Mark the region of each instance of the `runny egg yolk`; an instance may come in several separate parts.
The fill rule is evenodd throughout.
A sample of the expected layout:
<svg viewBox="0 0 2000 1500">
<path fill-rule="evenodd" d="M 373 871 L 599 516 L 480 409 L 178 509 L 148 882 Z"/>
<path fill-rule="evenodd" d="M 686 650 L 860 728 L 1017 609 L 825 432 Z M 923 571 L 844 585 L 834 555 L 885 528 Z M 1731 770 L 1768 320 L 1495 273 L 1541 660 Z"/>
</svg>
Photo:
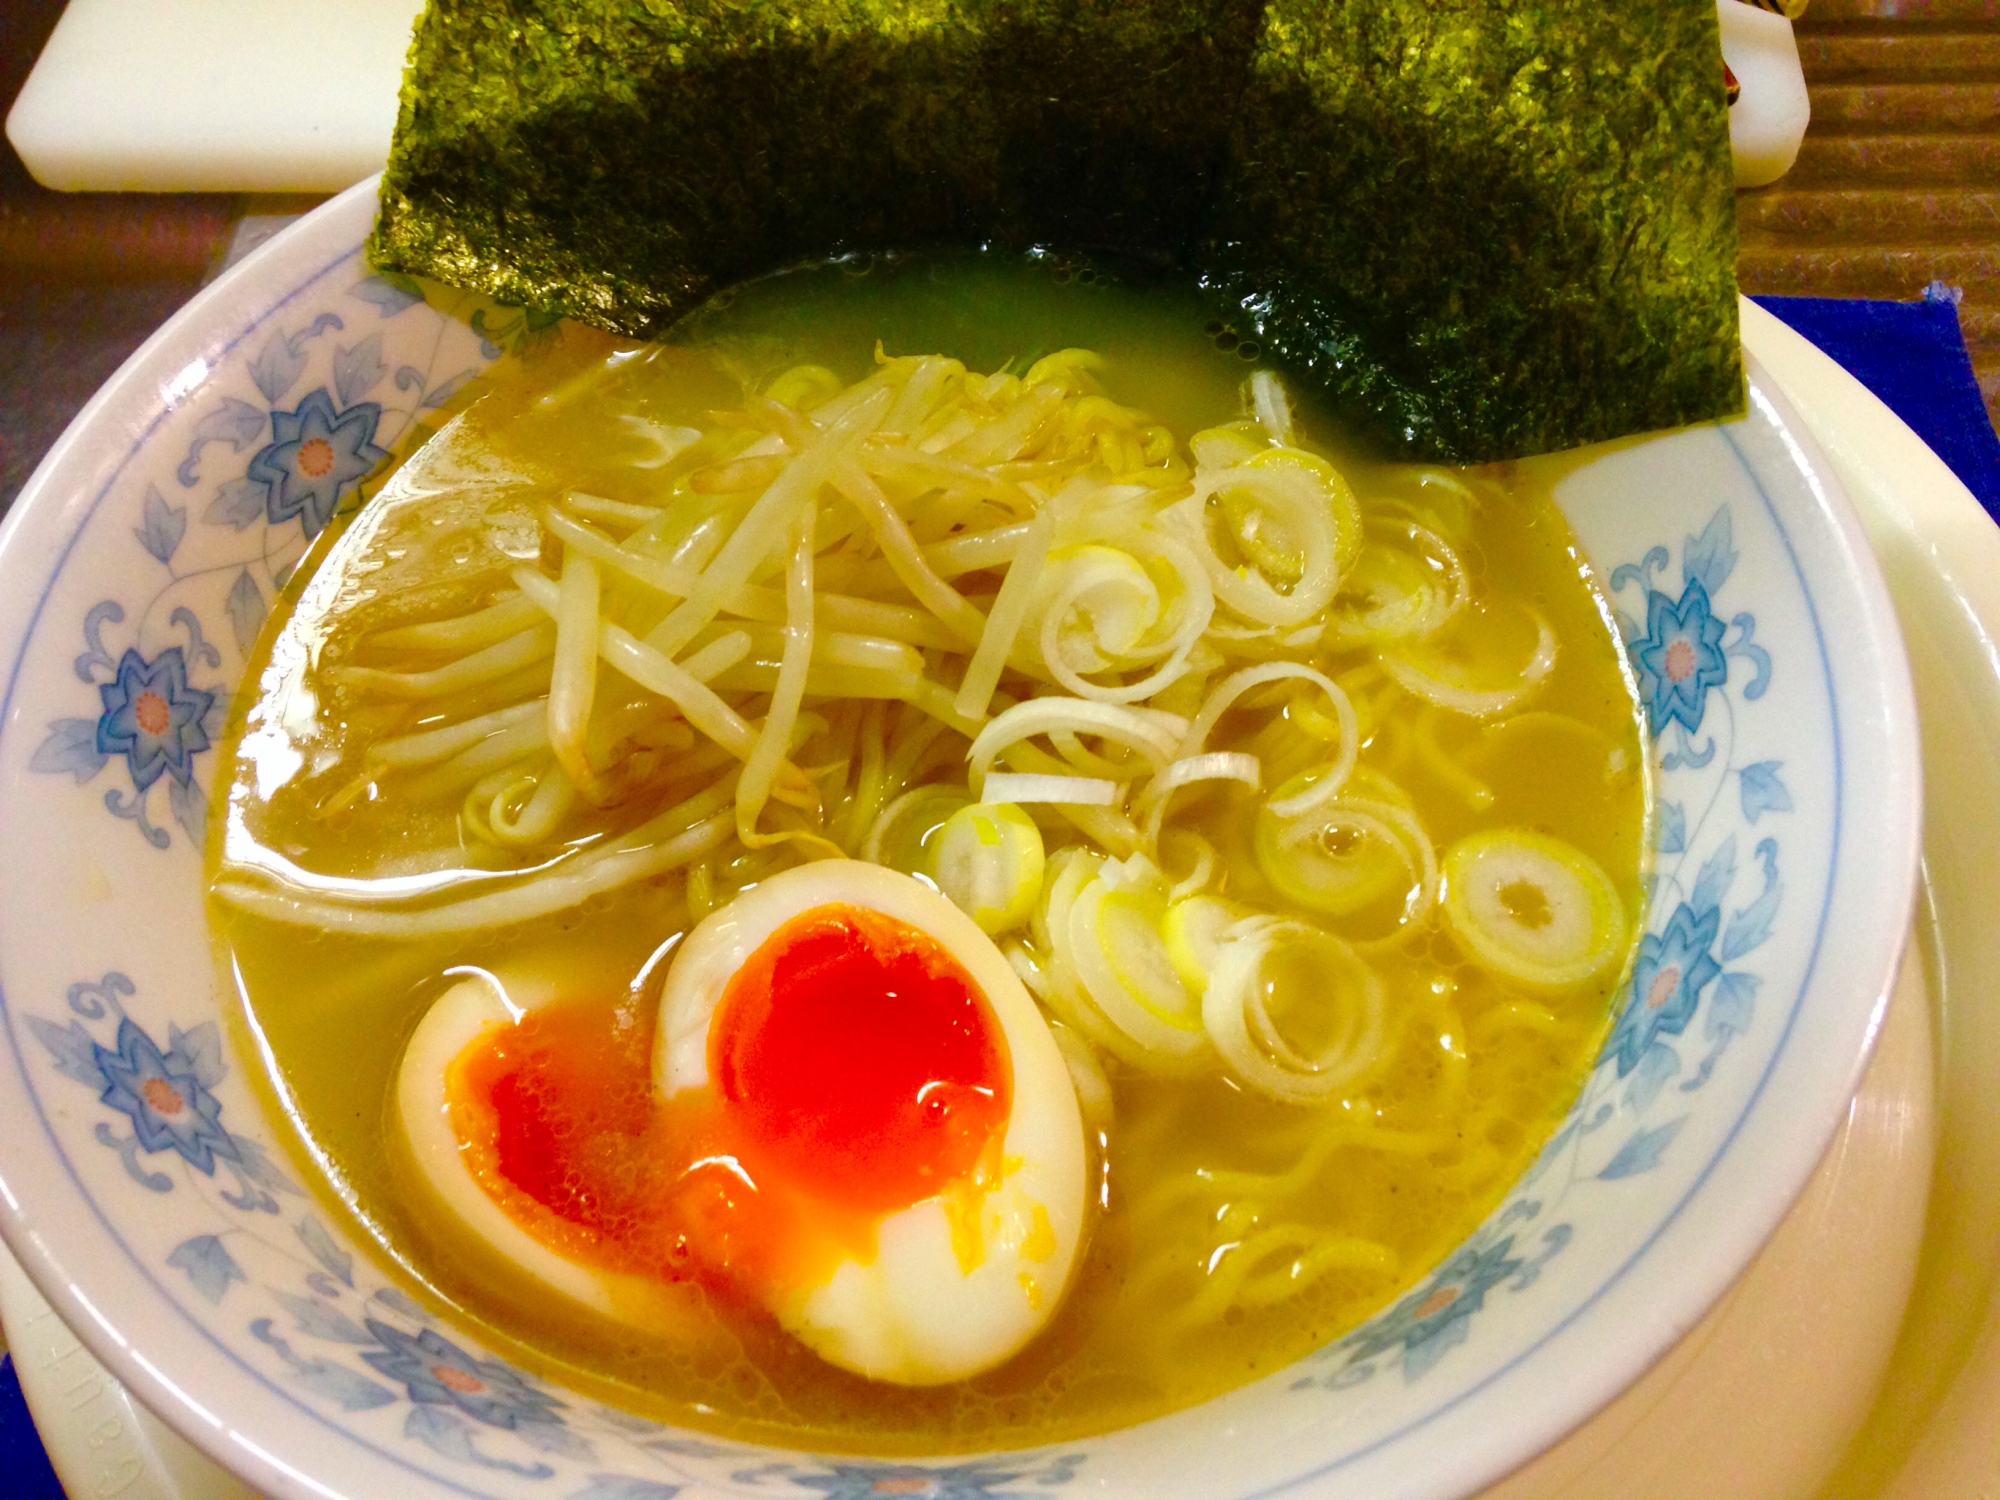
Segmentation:
<svg viewBox="0 0 2000 1500">
<path fill-rule="evenodd" d="M 737 1119 L 766 1167 L 834 1202 L 876 1215 L 909 1207 L 974 1172 L 982 1156 L 997 1148 L 1009 1112 L 1011 1087 L 1007 1055 L 990 1007 L 962 966 L 932 938 L 877 911 L 829 905 L 803 913 L 779 927 L 728 984 L 710 1032 L 710 1069 L 724 1108 Z"/>
<path fill-rule="evenodd" d="M 930 935 L 875 910 L 833 903 L 804 912 L 774 929 L 725 986 L 709 1036 L 710 1085 L 663 1100 L 652 1089 L 652 1013 L 623 1005 L 559 1003 L 529 1012 L 513 1025 L 488 1027 L 451 1065 L 445 1086 L 451 1121 L 474 1175 L 514 1221 L 563 1257 L 606 1270 L 667 1280 L 694 1280 L 757 1301 L 820 1282 L 843 1257 L 873 1258 L 876 1225 L 886 1216 L 945 1192 L 998 1181 L 1012 1090 L 1008 1053 L 993 1009 L 963 966 Z"/>
</svg>

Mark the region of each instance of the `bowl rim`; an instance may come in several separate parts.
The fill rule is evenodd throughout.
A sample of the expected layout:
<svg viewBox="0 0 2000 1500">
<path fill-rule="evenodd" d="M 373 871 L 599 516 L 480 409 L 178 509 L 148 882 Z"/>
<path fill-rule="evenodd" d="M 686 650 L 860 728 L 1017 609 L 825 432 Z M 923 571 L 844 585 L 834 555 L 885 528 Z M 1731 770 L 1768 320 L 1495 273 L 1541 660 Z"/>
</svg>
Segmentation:
<svg viewBox="0 0 2000 1500">
<path fill-rule="evenodd" d="M 1656 1311 L 1625 1340 L 1597 1339 L 1595 1359 L 1574 1351 L 1563 1361 L 1572 1379 L 1521 1412 L 1504 1439 L 1490 1439 L 1452 1461 L 1459 1492 L 1478 1488 L 1533 1456 L 1610 1401 L 1699 1319 L 1740 1273 L 1795 1199 L 1830 1140 L 1873 1047 L 1907 927 L 1907 911 L 1861 938 L 1853 962 L 1874 993 L 1838 1076 L 1827 1068 L 1810 1111 L 1814 1129 L 1791 1128 L 1777 1137 L 1784 1150 L 1761 1160 L 1756 1175 L 1786 1187 L 1752 1196 L 1762 1209 L 1701 1222 L 1686 1216 L 1749 1123 L 1766 1105 L 1766 1091 L 1786 1059 L 1806 996 L 1814 988 L 1840 888 L 1830 874 L 1807 969 L 1764 1071 L 1710 1160 L 1650 1235 L 1562 1320 L 1476 1384 L 1357 1450 L 1245 1497 L 1312 1491 L 1327 1476 L 1410 1439 L 1573 1332 L 1589 1315 L 1632 1294 L 1629 1271 L 1667 1244 L 1689 1239 L 1676 1278 L 1686 1289 L 1665 1316 Z M 23 487 L 0 530 L 0 578 L 19 573 L 41 584 L 32 603 L 0 596 L 0 639 L 13 645 L 0 700 L 0 735 L 9 721 L 35 620 L 118 472 L 235 346 L 354 253 L 344 227 L 376 193 L 371 179 L 330 200 L 205 287 L 125 361 L 80 411 Z M 1915 901 L 1921 797 L 1913 695 L 1892 605 L 1856 516 L 1803 420 L 1751 356 L 1749 390 L 1785 443 L 1831 525 L 1828 539 L 1860 605 L 1853 627 L 1877 648 L 1879 701 L 1856 718 L 1881 765 L 1868 802 L 1883 858 L 1867 870 L 1832 870 L 1907 906 Z M 97 1308 L 58 1250 L 31 1222 L 10 1163 L 0 1167 L 0 1232 L 68 1325 L 147 1404 L 214 1458 L 270 1492 L 304 1496 L 336 1492 L 248 1440 L 129 1342 Z M 189 1325 L 287 1408 L 310 1417 L 336 1439 L 442 1490 L 482 1495 L 373 1443 L 247 1368 L 190 1314 Z M 1828 674 L 1827 693 L 1836 728 L 1835 852 L 1842 848 L 1849 805 L 1858 790 L 1844 764 L 1841 732 L 1854 702 Z M 88 451 L 100 423 L 129 440 L 122 455 Z M 340 254 L 327 260 L 314 248 L 335 223 L 343 226 Z M 93 1197 L 78 1188 L 104 1232 L 123 1247 L 123 1238 Z M 174 1302 L 129 1248 L 131 1267 L 156 1296 Z M 1800 560 L 1780 521 L 1779 530 L 1803 587 Z M 24 1056 L 10 1047 L 30 1096 Z"/>
</svg>

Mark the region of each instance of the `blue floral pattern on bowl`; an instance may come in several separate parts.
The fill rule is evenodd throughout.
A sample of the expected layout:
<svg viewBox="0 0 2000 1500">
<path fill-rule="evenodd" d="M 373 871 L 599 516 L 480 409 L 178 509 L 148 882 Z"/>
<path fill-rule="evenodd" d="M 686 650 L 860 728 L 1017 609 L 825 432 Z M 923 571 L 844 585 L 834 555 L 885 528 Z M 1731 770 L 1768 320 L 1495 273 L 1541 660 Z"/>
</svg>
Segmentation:
<svg viewBox="0 0 2000 1500">
<path fill-rule="evenodd" d="M 245 480 L 266 486 L 265 515 L 273 527 L 297 517 L 306 539 L 316 537 L 333 517 L 343 496 L 354 491 L 388 454 L 372 441 L 383 415 L 379 403 L 363 401 L 338 412 L 324 387 L 308 393 L 293 412 L 272 411 L 273 441 L 251 458 Z"/>
<path fill-rule="evenodd" d="M 1652 734 L 1659 736 L 1670 722 L 1678 722 L 1689 732 L 1699 729 L 1709 691 L 1727 681 L 1727 657 L 1720 645 L 1727 628 L 1711 614 L 1708 595 L 1699 578 L 1690 577 L 1678 602 L 1655 590 L 1647 596 L 1647 628 L 1644 637 L 1628 642 L 1628 652 L 1639 676 L 1642 697 Z"/>
<path fill-rule="evenodd" d="M 105 1120 L 96 1123 L 93 1134 L 100 1144 L 114 1149 L 130 1178 L 155 1193 L 171 1191 L 174 1179 L 145 1165 L 141 1158 L 171 1152 L 194 1171 L 212 1179 L 222 1167 L 235 1179 L 238 1192 L 221 1194 L 233 1207 L 276 1213 L 280 1207 L 273 1193 L 298 1194 L 300 1190 L 273 1164 L 262 1145 L 223 1127 L 221 1103 L 213 1090 L 225 1073 L 219 1028 L 211 1021 L 186 1031 L 171 1026 L 165 1050 L 124 1010 L 123 999 L 136 993 L 132 980 L 115 971 L 94 982 L 80 982 L 67 987 L 70 1015 L 63 1024 L 30 1014 L 26 1022 L 59 1073 L 98 1091 L 98 1102 L 123 1115 L 129 1136 Z M 114 1027 L 109 1048 L 100 1043 L 85 1021 Z"/>
<path fill-rule="evenodd" d="M 142 794 L 165 773 L 184 786 L 191 781 L 194 755 L 210 747 L 211 739 L 204 724 L 219 695 L 190 687 L 182 648 L 169 647 L 150 662 L 135 650 L 126 650 L 112 680 L 99 686 L 104 710 L 95 727 L 95 747 L 104 756 L 124 755 L 136 790 Z"/>
<path fill-rule="evenodd" d="M 114 758 L 124 757 L 133 790 L 106 792 L 104 805 L 162 850 L 172 842 L 149 794 L 165 776 L 169 815 L 197 848 L 204 841 L 208 804 L 196 761 L 220 737 L 228 691 L 193 684 L 189 670 L 221 668 L 220 640 L 233 639 L 239 656 L 248 652 L 303 552 L 342 507 L 358 505 L 402 432 L 444 407 L 501 349 L 479 332 L 471 349 L 452 350 L 435 320 L 409 342 L 430 345 L 423 363 L 401 362 L 391 380 L 385 329 L 376 327 L 348 343 L 335 336 L 426 307 L 414 282 L 356 271 L 342 312 L 324 311 L 290 334 L 281 322 L 242 363 L 243 395 L 218 393 L 197 421 L 171 476 L 171 486 L 209 498 L 199 514 L 205 530 L 190 533 L 188 505 L 171 505 L 156 482 L 147 485 L 132 538 L 161 568 L 150 598 L 133 614 L 141 626 L 114 661 L 103 632 L 128 621 L 124 603 L 102 599 L 85 614 L 76 675 L 97 685 L 103 710 L 98 718 L 53 718 L 30 763 L 33 770 L 90 781 Z M 185 603 L 174 603 L 165 620 L 188 638 L 146 654 L 146 627 L 166 602 L 226 577 L 220 612 L 226 636 Z M 217 470 L 212 450 L 219 444 L 240 455 L 269 431 L 238 472 L 233 462 Z M 326 380 L 285 408 L 323 351 Z M 364 399 L 387 380 L 404 396 L 398 403 Z M 438 379 L 439 359 L 452 358 L 451 374 Z"/>
<path fill-rule="evenodd" d="M 1653 497 L 1645 445 L 1596 459 L 1557 492 L 1617 611 L 1655 769 L 1652 884 L 1637 958 L 1588 1085 L 1524 1179 L 1476 1232 L 1371 1319 L 1299 1364 L 1219 1400 L 1229 1438 L 1206 1408 L 1047 1451 L 923 1460 L 816 1458 L 664 1428 L 553 1385 L 481 1348 L 410 1297 L 285 1170 L 225 1028 L 198 899 L 221 721 L 261 626 L 313 538 L 368 494 L 385 453 L 449 405 L 486 364 L 563 336 L 548 320 L 369 273 L 355 249 L 369 222 L 364 191 L 272 246 L 154 352 L 94 433 L 25 493 L 8 540 L 31 531 L 45 570 L 23 582 L 15 546 L 0 611 L 11 685 L 0 715 L 0 799 L 13 845 L 36 855 L 0 872 L 0 1006 L 19 1067 L 0 1071 L 0 1106 L 23 1123 L 22 1142 L 0 1141 L 0 1174 L 28 1190 L 37 1243 L 99 1303 L 147 1307 L 120 1371 L 136 1381 L 196 1350 L 250 1441 L 288 1460 L 335 1449 L 371 1493 L 620 1500 L 917 1495 L 939 1500 L 1055 1500 L 1061 1493 L 1246 1495 L 1302 1487 L 1327 1495 L 1449 1492 L 1467 1466 L 1518 1460 L 1468 1398 L 1496 1386 L 1516 1409 L 1543 1410 L 1560 1385 L 1539 1353 L 1565 1318 L 1627 1345 L 1634 1320 L 1657 1325 L 1661 1283 L 1693 1313 L 1678 1274 L 1734 1209 L 1702 1185 L 1749 1152 L 1778 1191 L 1803 1180 L 1818 1129 L 1757 1111 L 1762 1080 L 1810 1052 L 1810 1109 L 1829 1119 L 1867 1027 L 1867 1005 L 1814 990 L 1814 974 L 1883 964 L 1894 940 L 1854 937 L 1896 879 L 1891 847 L 1914 809 L 1880 810 L 1899 746 L 1883 729 L 1882 601 L 1853 585 L 1787 435 L 1770 417 L 1668 436 L 1680 478 Z M 1653 1283 L 1629 1274 L 1676 1232 L 1674 1266 Z"/>
</svg>

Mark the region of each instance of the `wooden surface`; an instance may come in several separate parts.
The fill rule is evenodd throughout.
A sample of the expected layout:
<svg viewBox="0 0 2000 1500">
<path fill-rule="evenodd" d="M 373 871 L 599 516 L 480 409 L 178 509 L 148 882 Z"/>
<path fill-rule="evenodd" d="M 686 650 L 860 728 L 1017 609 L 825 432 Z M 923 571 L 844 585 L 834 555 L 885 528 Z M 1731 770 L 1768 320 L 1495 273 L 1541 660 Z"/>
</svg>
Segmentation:
<svg viewBox="0 0 2000 1500">
<path fill-rule="evenodd" d="M 222 196 L 61 195 L 32 182 L 11 148 L 0 142 L 0 514 L 78 409 L 133 350 L 192 295 L 229 240 L 234 201 Z M 11 103 L 62 8 L 61 0 L 0 0 L 0 114 Z"/>
<path fill-rule="evenodd" d="M 1813 0 L 1796 30 L 1812 105 L 1812 121 L 1795 168 L 1775 185 L 1739 194 L 1739 282 L 1745 292 L 1912 299 L 1937 279 L 1962 288 L 1961 323 L 1990 412 L 2000 421 L 2000 0 Z"/>
</svg>

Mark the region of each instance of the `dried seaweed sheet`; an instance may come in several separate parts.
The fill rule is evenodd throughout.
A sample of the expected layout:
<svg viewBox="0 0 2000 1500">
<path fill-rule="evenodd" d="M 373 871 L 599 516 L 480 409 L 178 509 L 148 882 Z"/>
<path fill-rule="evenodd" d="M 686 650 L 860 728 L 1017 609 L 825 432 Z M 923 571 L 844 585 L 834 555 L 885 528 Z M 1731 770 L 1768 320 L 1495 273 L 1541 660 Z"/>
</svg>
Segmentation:
<svg viewBox="0 0 2000 1500">
<path fill-rule="evenodd" d="M 1714 6 L 1666 0 L 1624 4 L 1271 0 L 1247 88 L 1233 116 L 1231 164 L 1201 266 L 1251 317 L 1266 345 L 1375 420 L 1388 438 L 1437 454 L 1470 458 L 1517 456 L 1740 412 L 1744 403 L 1735 285 L 1736 213 Z"/>
<path fill-rule="evenodd" d="M 371 253 L 377 262 L 626 332 L 657 332 L 725 284 L 836 252 L 950 243 L 1108 250 L 1170 263 L 1196 276 L 1291 369 L 1325 387 L 1364 428 L 1409 453 L 1477 461 L 1515 456 L 1735 412 L 1743 401 L 1733 283 L 1735 228 L 1715 14 L 1708 0 L 1549 0 L 749 0 L 434 0 L 418 29 Z"/>
</svg>

